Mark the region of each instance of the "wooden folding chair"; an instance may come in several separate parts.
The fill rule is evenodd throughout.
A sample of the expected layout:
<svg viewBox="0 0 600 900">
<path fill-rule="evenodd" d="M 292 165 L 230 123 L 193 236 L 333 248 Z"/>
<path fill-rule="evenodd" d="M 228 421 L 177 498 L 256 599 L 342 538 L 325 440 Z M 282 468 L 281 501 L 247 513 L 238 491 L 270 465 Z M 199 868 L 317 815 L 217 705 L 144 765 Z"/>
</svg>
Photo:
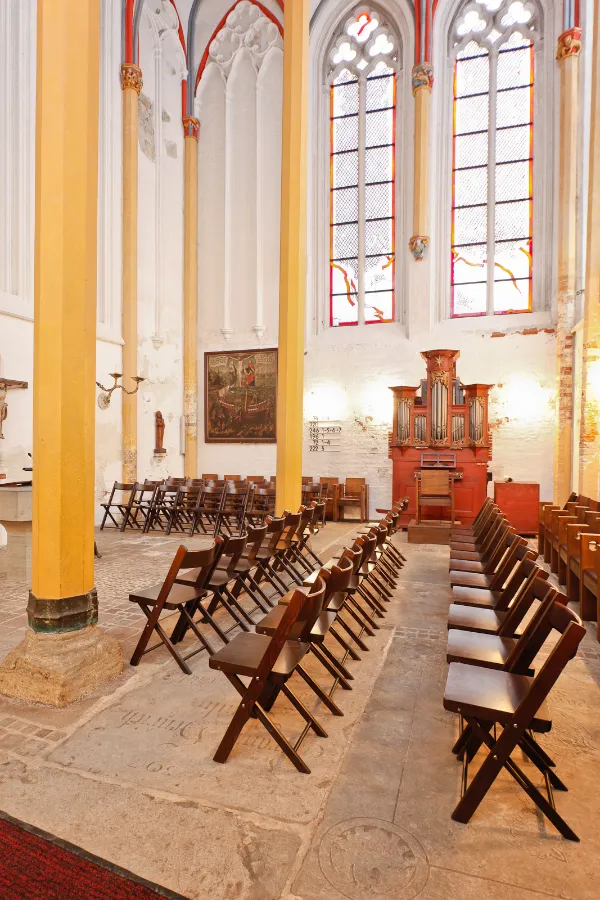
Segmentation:
<svg viewBox="0 0 600 900">
<path fill-rule="evenodd" d="M 143 530 L 145 534 L 150 530 L 158 528 L 166 533 L 170 533 L 170 527 L 178 506 L 180 494 L 182 487 L 175 483 L 168 484 L 166 483 L 157 487 L 151 507 L 145 521 Z"/>
<path fill-rule="evenodd" d="M 244 531 L 247 508 L 252 498 L 252 492 L 248 484 L 244 485 L 238 480 L 229 483 L 226 488 L 221 509 L 218 514 L 217 534 L 224 530 L 229 535 L 236 533 L 241 535 Z"/>
<path fill-rule="evenodd" d="M 308 637 L 321 611 L 325 590 L 325 584 L 320 580 L 315 591 L 307 595 L 298 590 L 291 591 L 281 620 L 273 636 L 241 633 L 209 659 L 209 666 L 223 672 L 242 698 L 237 710 L 214 756 L 215 762 L 226 762 L 245 724 L 252 716 L 260 722 L 300 772 L 309 774 L 310 770 L 297 751 L 309 730 L 322 737 L 328 736 L 317 720 L 290 689 L 287 683 L 310 648 Z M 307 723 L 295 745 L 292 745 L 268 715 L 280 691 L 286 697 Z M 287 640 L 296 622 L 299 626 L 297 632 L 299 639 Z M 250 679 L 248 686 L 242 680 L 243 676 Z"/>
<path fill-rule="evenodd" d="M 534 613 L 519 636 L 515 638 L 451 628 L 448 633 L 447 658 L 448 663 L 457 662 L 511 672 L 516 674 L 533 675 L 532 664 L 548 635 L 549 629 L 545 630 L 545 621 L 553 603 L 557 602 L 565 605 L 569 602 L 567 596 L 549 587 Z"/>
<path fill-rule="evenodd" d="M 147 618 L 147 622 L 130 661 L 132 666 L 138 665 L 142 656 L 164 644 L 184 673 L 191 674 L 191 670 L 185 661 L 205 649 L 212 655 L 214 649 L 197 627 L 193 619 L 193 615 L 201 599 L 206 596 L 206 584 L 213 567 L 216 543 L 210 547 L 197 551 L 189 551 L 183 546 L 179 547 L 163 583 L 157 584 L 145 589 L 137 590 L 129 594 L 129 600 L 139 605 Z M 174 637 L 182 624 L 192 629 L 202 646 L 182 656 L 176 647 Z M 160 620 L 163 609 L 177 614 L 177 621 L 170 637 L 166 633 Z M 196 577 L 193 583 L 185 586 L 176 582 L 178 575 L 183 569 L 196 569 Z M 154 631 L 161 640 L 151 647 L 147 646 Z"/>
<path fill-rule="evenodd" d="M 483 633 L 496 634 L 502 637 L 517 637 L 523 632 L 523 620 L 535 602 L 543 602 L 547 597 L 549 591 L 555 591 L 547 582 L 548 574 L 537 567 L 525 582 L 509 608 L 505 610 L 467 606 L 451 605 L 449 610 L 448 623 L 448 628 Z"/>
<path fill-rule="evenodd" d="M 220 485 L 213 483 L 207 485 L 201 490 L 197 505 L 194 511 L 193 519 L 190 528 L 190 536 L 194 535 L 196 531 L 201 529 L 204 534 L 212 534 L 216 536 L 219 522 L 219 515 L 224 501 L 225 489 L 225 485 Z"/>
<path fill-rule="evenodd" d="M 569 661 L 574 657 L 586 632 L 581 619 L 564 604 L 553 602 L 548 618 L 549 629 L 561 635 L 537 675 L 532 677 L 457 663 L 450 664 L 444 698 L 444 709 L 461 715 L 461 733 L 465 724 L 469 729 L 468 743 L 459 738 L 463 767 L 461 798 L 451 817 L 456 821 L 467 823 L 478 808 L 500 772 L 505 769 L 534 802 L 539 809 L 567 840 L 579 841 L 578 837 L 559 814 L 554 804 L 553 789 L 568 790 L 550 766 L 548 759 L 528 737 L 529 730 L 542 733 L 551 729 L 552 725 L 545 700 Z M 545 778 L 548 796 L 543 795 L 512 758 L 517 746 Z M 488 753 L 473 779 L 468 784 L 468 764 L 480 747 L 487 747 Z"/>
<path fill-rule="evenodd" d="M 498 590 L 493 590 L 460 586 L 455 586 L 452 590 L 452 604 L 462 605 L 501 610 L 508 609 L 526 579 L 533 573 L 537 573 L 542 577 L 542 571 L 530 556 L 526 545 L 519 545 L 515 558 L 518 562 L 514 570 L 502 588 Z M 547 578 L 550 573 L 543 573 Z"/>
<path fill-rule="evenodd" d="M 100 504 L 105 510 L 100 527 L 100 531 L 104 529 L 108 517 L 115 527 L 123 531 L 127 522 L 134 496 L 135 483 L 120 483 L 115 481 L 109 496 L 108 501 Z M 119 522 L 115 517 L 116 514 L 121 517 Z M 120 498 L 114 498 L 117 493 L 121 494 Z"/>
</svg>

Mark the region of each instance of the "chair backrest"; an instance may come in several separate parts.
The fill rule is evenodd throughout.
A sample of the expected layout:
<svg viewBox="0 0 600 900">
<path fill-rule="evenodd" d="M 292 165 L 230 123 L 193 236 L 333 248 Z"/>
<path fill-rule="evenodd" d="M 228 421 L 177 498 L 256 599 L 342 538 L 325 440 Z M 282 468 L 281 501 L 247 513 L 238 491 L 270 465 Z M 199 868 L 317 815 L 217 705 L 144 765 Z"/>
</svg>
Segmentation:
<svg viewBox="0 0 600 900">
<path fill-rule="evenodd" d="M 199 569 L 195 584 L 195 587 L 200 590 L 204 589 L 208 581 L 214 565 L 215 559 L 216 541 L 211 546 L 202 550 L 190 551 L 184 546 L 180 545 L 176 552 L 166 577 L 158 594 L 156 606 L 162 608 L 167 599 L 179 572 L 184 569 Z"/>
<path fill-rule="evenodd" d="M 363 543 L 362 550 L 362 554 L 359 568 L 366 564 L 372 557 L 377 544 L 377 535 L 370 532 Z"/>
<path fill-rule="evenodd" d="M 355 497 L 360 497 L 361 491 L 366 485 L 366 478 L 346 478 L 345 487 L 345 496 L 349 498 Z"/>
<path fill-rule="evenodd" d="M 297 531 L 301 520 L 301 514 L 297 513 L 289 513 L 285 516 L 284 523 L 284 528 L 281 534 L 280 540 L 280 544 L 282 544 L 286 547 L 290 547 L 292 542 L 293 537 Z"/>
<path fill-rule="evenodd" d="M 175 477 L 169 476 L 166 480 L 165 485 L 186 485 L 186 477 Z"/>
<path fill-rule="evenodd" d="M 217 569 L 233 573 L 234 570 L 243 554 L 247 541 L 247 537 L 245 534 L 240 536 L 225 536 L 219 557 Z"/>
<path fill-rule="evenodd" d="M 135 492 L 134 503 L 147 505 L 153 500 L 160 483 L 155 484 L 149 483 L 138 483 L 135 484 L 134 490 Z"/>
<path fill-rule="evenodd" d="M 446 497 L 450 495 L 450 476 L 448 470 L 430 470 L 422 469 L 420 479 L 420 494 L 430 496 L 442 496 Z"/>
<path fill-rule="evenodd" d="M 549 586 L 544 596 L 537 596 L 540 601 L 537 609 L 528 622 L 520 638 L 514 645 L 506 660 L 507 671 L 525 673 L 531 666 L 537 655 L 552 632 L 552 626 L 550 621 L 551 607 L 555 602 L 567 606 L 568 598 L 565 594 L 554 589 Z M 539 581 L 539 595 L 544 592 Z"/>
<path fill-rule="evenodd" d="M 178 501 L 181 506 L 188 507 L 197 505 L 201 492 L 201 485 L 188 484 L 180 488 Z"/>
<path fill-rule="evenodd" d="M 314 479 L 313 476 L 302 476 L 302 484 L 305 485 L 310 485 L 314 483 Z"/>
<path fill-rule="evenodd" d="M 264 524 L 257 526 L 248 525 L 246 532 L 247 543 L 246 544 L 246 554 L 245 554 L 249 561 L 253 561 L 255 557 L 266 537 L 268 526 Z"/>
<path fill-rule="evenodd" d="M 273 555 L 285 526 L 285 519 L 282 517 L 268 517 L 266 521 L 267 523 L 267 529 L 268 541 L 266 549 L 271 555 Z"/>
<path fill-rule="evenodd" d="M 541 601 L 546 597 L 548 590 L 554 590 L 547 582 L 547 574 L 536 566 L 536 570 L 529 576 L 516 596 L 508 611 L 507 615 L 500 627 L 498 632 L 499 636 L 509 636 L 515 633 L 535 601 Z"/>
<path fill-rule="evenodd" d="M 219 478 L 218 474 L 207 474 L 203 473 L 201 477 L 206 482 L 213 481 L 217 481 Z"/>
<path fill-rule="evenodd" d="M 326 586 L 324 581 L 319 575 L 311 586 L 307 596 L 307 602 L 302 609 L 298 617 L 294 631 L 294 636 L 297 632 L 297 639 L 301 641 L 308 641 L 312 630 L 317 620 L 322 613 L 326 594 Z"/>
<path fill-rule="evenodd" d="M 253 512 L 260 514 L 269 515 L 273 514 L 275 510 L 276 496 L 276 492 L 274 488 L 268 487 L 270 488 L 257 488 L 254 493 L 253 508 Z"/>
<path fill-rule="evenodd" d="M 242 480 L 242 476 L 238 474 L 239 475 L 227 475 L 227 474 L 223 476 L 223 480 L 225 481 L 234 482 L 240 481 Z"/>
<path fill-rule="evenodd" d="M 325 585 L 319 577 L 315 583 L 316 591 L 308 596 L 298 589 L 290 590 L 281 601 L 285 606 L 283 615 L 272 637 L 267 646 L 255 673 L 255 680 L 260 683 L 268 677 L 272 670 L 286 641 L 295 625 L 298 624 L 298 632 L 310 634 L 318 613 L 307 630 L 306 626 L 312 617 L 314 609 L 322 606 L 322 601 L 325 591 Z"/>
<path fill-rule="evenodd" d="M 578 647 L 585 634 L 585 629 L 579 616 L 561 602 L 554 601 L 551 606 L 548 621 L 549 629 L 560 635 L 541 668 L 533 679 L 527 692 L 521 701 L 513 717 L 514 724 L 518 727 L 527 728 L 569 661 L 575 656 Z"/>
<path fill-rule="evenodd" d="M 202 487 L 205 482 L 203 478 L 188 478 L 186 484 L 189 487 Z"/>
<path fill-rule="evenodd" d="M 343 553 L 342 558 L 349 558 L 352 564 L 352 574 L 356 574 L 361 564 L 362 552 L 362 546 L 363 548 L 362 540 L 356 540 L 351 548 L 346 548 Z"/>
<path fill-rule="evenodd" d="M 324 606 L 337 593 L 345 592 L 348 587 L 352 573 L 353 566 L 352 561 L 345 553 L 346 549 L 345 547 L 337 565 L 333 565 L 330 570 L 324 567 L 319 570 L 319 577 L 323 579 L 326 585 L 326 589 L 324 601 Z"/>
<path fill-rule="evenodd" d="M 157 480 L 145 479 L 143 483 L 145 487 L 155 487 L 164 484 L 164 480 Z"/>
</svg>

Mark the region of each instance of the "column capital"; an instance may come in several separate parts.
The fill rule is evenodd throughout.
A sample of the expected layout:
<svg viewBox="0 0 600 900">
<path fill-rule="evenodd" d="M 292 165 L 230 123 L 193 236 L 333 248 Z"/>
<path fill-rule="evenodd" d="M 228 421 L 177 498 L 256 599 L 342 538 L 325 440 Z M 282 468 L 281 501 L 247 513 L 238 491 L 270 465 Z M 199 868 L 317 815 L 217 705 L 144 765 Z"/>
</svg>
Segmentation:
<svg viewBox="0 0 600 900">
<path fill-rule="evenodd" d="M 419 89 L 426 88 L 430 93 L 433 85 L 434 77 L 433 65 L 429 62 L 425 61 L 414 66 L 412 70 L 412 89 L 414 95 Z"/>
<path fill-rule="evenodd" d="M 200 122 L 196 117 L 188 115 L 183 117 L 184 137 L 191 137 L 198 141 L 199 139 Z"/>
<path fill-rule="evenodd" d="M 568 57 L 573 56 L 578 56 L 581 50 L 581 41 L 582 29 L 578 27 L 574 27 L 564 32 L 558 37 L 556 58 L 559 63 Z"/>
<path fill-rule="evenodd" d="M 132 89 L 139 95 L 143 85 L 142 73 L 140 67 L 134 64 L 129 63 L 121 65 L 121 84 L 123 90 Z"/>
<path fill-rule="evenodd" d="M 415 235 L 410 238 L 408 245 L 411 253 L 416 261 L 423 261 L 425 251 L 428 246 L 429 240 L 428 236 L 419 235 Z"/>
</svg>

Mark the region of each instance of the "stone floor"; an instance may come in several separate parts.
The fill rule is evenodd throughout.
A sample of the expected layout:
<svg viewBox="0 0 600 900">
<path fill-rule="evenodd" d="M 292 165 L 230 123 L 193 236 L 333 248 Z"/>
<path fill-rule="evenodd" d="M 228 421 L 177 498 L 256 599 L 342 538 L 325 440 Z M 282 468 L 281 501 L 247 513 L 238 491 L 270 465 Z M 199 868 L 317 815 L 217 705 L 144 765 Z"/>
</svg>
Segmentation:
<svg viewBox="0 0 600 900">
<path fill-rule="evenodd" d="M 246 728 L 226 766 L 213 763 L 212 756 L 237 704 L 237 696 L 224 678 L 208 668 L 205 653 L 192 659 L 193 676 L 184 676 L 161 649 L 99 692 L 62 711 L 0 700 L 0 809 L 194 900 L 391 900 L 475 898 L 482 900 L 530 900 L 545 897 L 585 900 L 598 897 L 600 778 L 600 651 L 592 631 L 550 698 L 555 729 L 545 741 L 571 791 L 557 796 L 558 809 L 581 836 L 581 844 L 567 843 L 535 812 L 535 807 L 508 776 L 499 778 L 469 826 L 459 825 L 449 818 L 460 788 L 460 767 L 450 750 L 457 731 L 454 717 L 443 710 L 446 617 L 448 604 L 447 547 L 406 545 L 407 564 L 385 621 L 359 663 L 353 663 L 353 691 L 335 693 L 346 716 L 337 719 L 313 704 L 330 738 L 307 737 L 301 751 L 313 773 L 299 775 L 256 722 Z M 143 622 L 127 601 L 128 589 L 158 580 L 164 573 L 178 540 L 103 532 L 97 535 L 103 558 L 96 563 L 101 625 L 121 640 L 128 659 Z M 29 575 L 12 564 L 6 551 L 0 551 L 0 657 L 15 645 L 23 634 Z M 330 523 L 317 540 L 326 557 L 353 537 L 355 525 Z M 301 721 L 286 701 L 277 700 L 273 716 L 288 736 L 299 732 Z M 312 701 L 300 681 L 293 686 L 307 704 Z M 325 684 L 326 679 L 315 663 L 310 671 Z"/>
</svg>

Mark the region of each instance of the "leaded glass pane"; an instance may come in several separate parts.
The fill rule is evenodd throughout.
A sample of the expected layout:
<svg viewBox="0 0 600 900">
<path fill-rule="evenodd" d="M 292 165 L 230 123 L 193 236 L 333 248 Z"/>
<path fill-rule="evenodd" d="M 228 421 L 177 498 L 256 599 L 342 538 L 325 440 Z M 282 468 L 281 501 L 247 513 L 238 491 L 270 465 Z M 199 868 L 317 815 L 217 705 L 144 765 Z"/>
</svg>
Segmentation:
<svg viewBox="0 0 600 900">
<path fill-rule="evenodd" d="M 522 87 L 500 92 L 497 94 L 497 108 L 496 121 L 498 127 L 519 125 L 531 122 L 532 118 L 531 101 L 531 91 L 530 87 Z"/>
<path fill-rule="evenodd" d="M 474 283 L 472 284 L 462 284 L 453 286 L 452 291 L 452 315 L 456 316 L 475 315 L 486 314 L 487 294 L 487 283 Z"/>
<path fill-rule="evenodd" d="M 332 93 L 333 97 L 333 106 L 332 113 L 334 117 L 343 115 L 354 114 L 358 114 L 359 104 L 359 96 L 358 83 L 355 79 L 353 82 L 338 85 L 333 87 Z"/>
<path fill-rule="evenodd" d="M 489 96 L 485 94 L 455 100 L 455 134 L 458 135 L 481 131 L 486 131 L 488 128 L 489 110 Z"/>
<path fill-rule="evenodd" d="M 384 77 L 372 77 L 367 79 L 366 90 L 366 107 L 367 111 L 391 107 L 394 103 L 394 75 Z"/>
<path fill-rule="evenodd" d="M 390 109 L 366 113 L 366 146 L 371 147 L 393 143 L 394 137 L 394 111 Z"/>
<path fill-rule="evenodd" d="M 516 241 L 496 242 L 494 253 L 494 279 L 497 280 L 529 278 L 531 273 L 531 255 L 528 241 Z"/>
<path fill-rule="evenodd" d="M 343 151 L 358 149 L 358 116 L 351 116 L 335 119 L 333 119 L 333 143 L 332 147 L 334 154 Z"/>
<path fill-rule="evenodd" d="M 356 186 L 358 183 L 358 151 L 333 155 L 331 160 L 332 176 L 332 187 Z"/>
<path fill-rule="evenodd" d="M 393 209 L 393 186 L 391 182 L 390 183 L 375 185 L 367 185 L 365 189 L 365 219 L 381 218 L 392 215 Z"/>
<path fill-rule="evenodd" d="M 365 291 L 392 291 L 394 286 L 394 277 L 395 271 L 393 254 L 389 253 L 381 256 L 370 257 L 366 257 L 365 262 Z"/>
<path fill-rule="evenodd" d="M 355 299 L 352 306 L 345 296 L 331 294 L 331 326 L 346 325 L 354 325 L 358 323 L 358 303 Z"/>
<path fill-rule="evenodd" d="M 332 223 L 337 224 L 347 222 L 356 222 L 358 219 L 358 188 L 338 189 L 332 192 Z"/>
<path fill-rule="evenodd" d="M 394 296 L 393 291 L 371 293 L 367 292 L 365 296 L 365 319 L 367 323 L 372 322 L 389 322 L 393 320 L 393 314 Z"/>
<path fill-rule="evenodd" d="M 393 147 L 388 147 L 367 149 L 365 156 L 365 183 L 385 181 L 391 181 L 394 177 L 394 162 Z"/>
<path fill-rule="evenodd" d="M 507 240 L 515 238 L 529 238 L 531 228 L 530 219 L 531 203 L 529 200 L 497 204 L 495 208 L 495 238 L 497 241 L 502 240 Z"/>
<path fill-rule="evenodd" d="M 365 222 L 365 252 L 367 255 L 391 253 L 393 246 L 393 220 L 390 219 Z"/>
<path fill-rule="evenodd" d="M 481 203 L 483 198 L 487 198 L 488 178 L 487 167 L 481 167 L 477 168 L 459 170 L 454 173 L 454 202 L 456 207 Z"/>
<path fill-rule="evenodd" d="M 358 224 L 350 225 L 332 225 L 332 259 L 336 259 L 353 257 L 358 255 Z"/>
<path fill-rule="evenodd" d="M 452 283 L 456 284 L 460 283 L 485 282 L 487 277 L 487 244 L 483 243 L 478 245 L 462 246 L 453 246 L 452 251 Z"/>
<path fill-rule="evenodd" d="M 518 280 L 515 282 L 509 279 L 508 280 L 496 281 L 494 285 L 494 311 L 497 313 L 520 312 L 529 311 L 531 308 L 531 279 Z"/>
<path fill-rule="evenodd" d="M 496 133 L 496 161 L 501 162 L 526 159 L 530 158 L 530 125 L 519 127 L 498 129 Z"/>
<path fill-rule="evenodd" d="M 527 198 L 531 195 L 530 174 L 530 161 L 510 163 L 495 166 L 495 196 L 497 201 L 515 200 Z"/>
<path fill-rule="evenodd" d="M 531 64 L 531 51 L 527 49 L 523 49 L 509 52 L 500 52 L 497 67 L 497 86 L 499 90 L 521 86 L 529 85 L 532 79 Z"/>
<path fill-rule="evenodd" d="M 456 136 L 454 142 L 454 162 L 455 168 L 462 168 L 468 166 L 478 166 L 487 163 L 488 155 L 488 136 L 486 132 L 482 134 L 472 134 L 460 136 Z"/>
<path fill-rule="evenodd" d="M 454 228 L 453 243 L 461 245 L 484 242 L 487 237 L 487 223 L 488 217 L 487 204 L 474 207 L 456 208 L 454 215 Z"/>
<path fill-rule="evenodd" d="M 487 52 L 484 56 L 463 60 L 458 62 L 456 68 L 456 97 L 462 97 L 477 93 L 486 92 L 489 87 L 489 58 Z"/>
</svg>

